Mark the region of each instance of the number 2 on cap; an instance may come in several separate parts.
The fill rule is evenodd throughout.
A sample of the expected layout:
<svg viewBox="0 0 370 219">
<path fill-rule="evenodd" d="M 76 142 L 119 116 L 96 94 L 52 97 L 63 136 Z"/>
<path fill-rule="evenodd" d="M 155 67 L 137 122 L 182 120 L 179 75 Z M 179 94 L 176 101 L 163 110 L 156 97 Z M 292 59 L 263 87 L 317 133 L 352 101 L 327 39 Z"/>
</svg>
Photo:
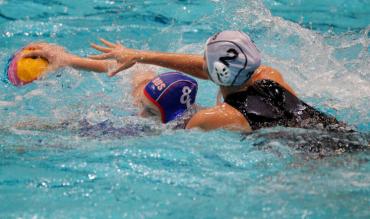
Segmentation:
<svg viewBox="0 0 370 219">
<path fill-rule="evenodd" d="M 228 50 L 227 51 L 227 56 L 223 57 L 220 57 L 219 60 L 221 62 L 228 67 L 229 67 L 230 64 L 226 61 L 231 60 L 233 60 L 237 58 L 238 57 L 238 53 L 235 49 L 231 48 Z"/>
</svg>

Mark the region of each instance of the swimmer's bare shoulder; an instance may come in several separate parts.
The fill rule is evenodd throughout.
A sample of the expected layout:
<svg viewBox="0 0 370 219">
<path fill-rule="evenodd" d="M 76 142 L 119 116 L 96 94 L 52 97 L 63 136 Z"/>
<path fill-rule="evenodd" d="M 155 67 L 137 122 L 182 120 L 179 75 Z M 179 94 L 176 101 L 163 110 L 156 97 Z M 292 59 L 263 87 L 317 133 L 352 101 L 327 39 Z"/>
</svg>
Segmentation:
<svg viewBox="0 0 370 219">
<path fill-rule="evenodd" d="M 295 93 L 294 91 L 284 79 L 282 75 L 278 70 L 268 66 L 263 66 L 263 65 L 256 69 L 252 76 L 250 81 L 247 83 L 250 85 L 254 84 L 257 81 L 266 79 L 271 80 L 277 83 L 290 92 L 295 95 Z"/>
<path fill-rule="evenodd" d="M 252 130 L 248 122 L 242 114 L 237 110 L 226 103 L 222 103 L 211 108 L 201 110 L 194 115 L 187 124 L 186 129 L 195 128 L 199 128 L 203 130 L 208 131 L 221 128 L 234 131 L 250 132 Z"/>
</svg>

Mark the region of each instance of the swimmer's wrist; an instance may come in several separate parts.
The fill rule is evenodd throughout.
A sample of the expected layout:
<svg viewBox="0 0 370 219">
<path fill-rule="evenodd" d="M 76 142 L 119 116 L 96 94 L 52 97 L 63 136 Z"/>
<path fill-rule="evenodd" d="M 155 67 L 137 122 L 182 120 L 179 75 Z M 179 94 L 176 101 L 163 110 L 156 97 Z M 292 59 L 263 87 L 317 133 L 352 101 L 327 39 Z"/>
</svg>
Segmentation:
<svg viewBox="0 0 370 219">
<path fill-rule="evenodd" d="M 61 64 L 61 67 L 73 67 L 79 63 L 79 61 L 81 58 L 77 56 L 69 54 L 67 54 Z"/>
<path fill-rule="evenodd" d="M 164 67 L 168 67 L 166 64 L 170 59 L 165 56 L 164 57 L 162 53 L 153 52 L 149 51 L 143 51 L 140 58 L 138 62 L 145 64 L 151 64 L 158 65 Z"/>
<path fill-rule="evenodd" d="M 135 53 L 134 56 L 134 61 L 140 63 L 145 63 L 145 62 L 147 59 L 148 55 L 146 51 L 140 51 L 138 50 L 133 52 Z"/>
</svg>

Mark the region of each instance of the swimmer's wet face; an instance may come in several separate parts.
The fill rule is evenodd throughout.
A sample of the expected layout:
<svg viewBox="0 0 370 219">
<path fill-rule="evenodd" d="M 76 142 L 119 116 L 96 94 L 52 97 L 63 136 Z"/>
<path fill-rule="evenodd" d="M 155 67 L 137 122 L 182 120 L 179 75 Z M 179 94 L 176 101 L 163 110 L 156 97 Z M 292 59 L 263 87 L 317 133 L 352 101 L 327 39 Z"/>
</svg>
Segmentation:
<svg viewBox="0 0 370 219">
<path fill-rule="evenodd" d="M 137 99 L 138 104 L 137 104 L 140 110 L 139 115 L 145 118 L 150 117 L 157 119 L 156 118 L 160 119 L 161 117 L 161 113 L 157 106 L 156 106 L 145 96 L 143 92 L 142 93 L 141 91 L 142 95 L 140 95 L 138 101 Z"/>
</svg>

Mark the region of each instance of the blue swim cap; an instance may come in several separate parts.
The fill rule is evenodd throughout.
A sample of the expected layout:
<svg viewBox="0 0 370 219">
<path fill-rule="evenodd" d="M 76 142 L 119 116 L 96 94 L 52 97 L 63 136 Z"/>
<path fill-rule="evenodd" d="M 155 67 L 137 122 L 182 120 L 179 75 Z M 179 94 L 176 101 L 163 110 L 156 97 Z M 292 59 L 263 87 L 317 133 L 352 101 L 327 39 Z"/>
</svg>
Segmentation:
<svg viewBox="0 0 370 219">
<path fill-rule="evenodd" d="M 177 72 L 167 72 L 159 75 L 153 79 L 145 86 L 144 93 L 147 98 L 154 104 L 158 107 L 161 113 L 161 118 L 163 123 L 166 123 L 175 119 L 191 108 L 192 104 L 194 104 L 196 98 L 197 88 L 197 82 L 193 79 L 181 73 Z"/>
</svg>

